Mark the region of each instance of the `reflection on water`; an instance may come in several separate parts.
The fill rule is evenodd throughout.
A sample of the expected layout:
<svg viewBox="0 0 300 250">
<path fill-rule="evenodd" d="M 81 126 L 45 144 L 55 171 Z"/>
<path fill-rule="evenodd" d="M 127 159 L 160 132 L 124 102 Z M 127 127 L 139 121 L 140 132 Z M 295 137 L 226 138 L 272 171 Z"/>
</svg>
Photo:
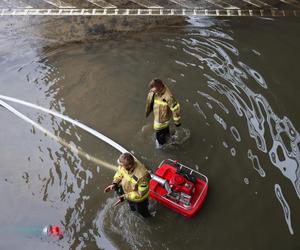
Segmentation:
<svg viewBox="0 0 300 250">
<path fill-rule="evenodd" d="M 194 103 L 193 105 L 197 111 L 198 112 L 203 116 L 206 121 L 207 117 L 204 112 L 201 108 L 198 102 Z"/>
<path fill-rule="evenodd" d="M 119 153 L 82 130 L 56 117 L 13 104 L 15 108 L 39 123 L 53 134 L 52 138 L 61 138 L 65 143 L 59 144 L 1 109 L 1 136 L 7 145 L 0 150 L 5 166 L 0 172 L 5 181 L 0 182 L 0 188 L 7 191 L 0 197 L 7 202 L 0 204 L 0 209 L 5 212 L 0 217 L 3 225 L 26 226 L 30 223 L 42 227 L 50 223 L 64 225 L 65 238 L 57 244 L 22 237 L 14 242 L 13 236 L 8 238 L 6 245 L 0 244 L 0 248 L 20 248 L 25 240 L 28 244 L 27 249 L 37 248 L 42 249 L 64 248 L 71 249 L 186 249 L 205 249 L 252 249 L 259 245 L 264 249 L 292 249 L 298 246 L 296 238 L 291 239 L 273 201 L 270 189 L 275 183 L 275 194 L 282 206 L 284 218 L 292 235 L 296 236 L 300 227 L 294 222 L 299 218 L 300 178 L 300 139 L 296 120 L 288 117 L 297 111 L 278 109 L 291 101 L 278 98 L 278 104 L 275 100 L 280 94 L 268 76 L 269 72 L 261 66 L 261 60 L 267 53 L 254 45 L 256 38 L 243 36 L 239 21 L 232 21 L 209 19 L 194 19 L 189 27 L 167 30 L 159 30 L 118 41 L 110 41 L 93 44 L 68 46 L 43 53 L 41 57 L 25 43 L 20 50 L 6 52 L 1 65 L 6 71 L 0 74 L 0 81 L 9 83 L 0 85 L 1 94 L 18 97 L 68 115 L 102 132 L 135 153 L 153 170 L 162 159 L 171 158 L 179 160 L 209 176 L 211 188 L 206 204 L 195 218 L 188 220 L 153 202 L 150 208 L 154 217 L 147 221 L 130 212 L 126 204 L 113 209 L 114 199 L 102 192 L 103 188 L 110 183 L 113 173 L 94 159 L 113 165 Z M 152 123 L 144 118 L 144 104 L 148 80 L 158 76 L 164 79 L 180 101 L 183 112 L 183 127 L 175 128 L 169 145 L 162 150 L 156 150 Z M 253 25 L 257 27 L 266 21 L 256 20 Z M 280 20 L 274 20 L 273 24 L 282 25 Z M 11 44 L 1 44 L 5 48 L 11 48 Z M 266 42 L 262 36 L 258 44 Z M 294 85 L 288 81 L 292 93 Z M 294 189 L 289 188 L 289 180 L 292 184 Z M 253 235 L 249 239 L 249 229 Z"/>
<path fill-rule="evenodd" d="M 225 105 L 211 96 L 207 94 L 200 91 L 197 91 L 199 94 L 207 98 L 207 99 L 212 101 L 219 105 L 220 108 L 224 110 L 223 111 L 227 114 L 229 113 L 229 110 L 224 106 Z"/>
<path fill-rule="evenodd" d="M 232 127 L 231 125 L 230 130 L 234 138 L 237 142 L 241 142 L 241 138 L 239 133 L 237 129 L 233 126 Z"/>
<path fill-rule="evenodd" d="M 225 121 L 218 115 L 215 113 L 214 112 L 213 116 L 218 123 L 221 124 L 225 131 L 227 129 L 227 125 Z"/>
<path fill-rule="evenodd" d="M 258 172 L 261 177 L 266 177 L 266 174 L 259 161 L 259 160 L 258 156 L 253 154 L 250 148 L 248 151 L 248 158 L 251 160 L 253 168 Z"/>
<path fill-rule="evenodd" d="M 258 149 L 268 154 L 273 165 L 280 169 L 284 176 L 290 179 L 294 186 L 300 199 L 300 157 L 299 146 L 300 140 L 299 133 L 294 127 L 292 123 L 287 117 L 280 118 L 273 111 L 266 98 L 259 93 L 257 93 L 247 86 L 246 82 L 252 79 L 262 87 L 267 89 L 267 84 L 261 75 L 256 71 L 239 60 L 237 65 L 235 65 L 230 53 L 239 56 L 238 49 L 226 42 L 217 40 L 221 37 L 229 40 L 233 39 L 222 35 L 223 31 L 215 37 L 216 32 L 203 36 L 196 36 L 194 32 L 189 38 L 182 39 L 183 51 L 188 54 L 198 59 L 200 63 L 206 63 L 207 67 L 211 70 L 212 74 L 205 74 L 208 80 L 208 86 L 222 95 L 226 96 L 228 100 L 234 107 L 239 116 L 244 116 L 247 121 L 250 136 L 255 139 L 256 143 Z M 226 123 L 216 112 L 213 116 L 223 127 L 226 131 Z M 271 147 L 267 149 L 266 136 L 270 133 L 273 141 Z M 209 97 L 208 100 L 214 100 L 227 114 L 228 111 L 223 104 L 217 101 L 213 97 Z M 201 95 L 207 97 L 207 94 L 197 91 Z M 269 133 L 264 132 L 267 129 Z"/>
<path fill-rule="evenodd" d="M 275 194 L 282 207 L 284 213 L 284 217 L 288 226 L 291 235 L 292 234 L 293 236 L 294 232 L 292 227 L 291 218 L 291 213 L 290 208 L 287 202 L 282 193 L 282 192 L 281 188 L 279 184 L 275 184 L 274 188 Z"/>
</svg>

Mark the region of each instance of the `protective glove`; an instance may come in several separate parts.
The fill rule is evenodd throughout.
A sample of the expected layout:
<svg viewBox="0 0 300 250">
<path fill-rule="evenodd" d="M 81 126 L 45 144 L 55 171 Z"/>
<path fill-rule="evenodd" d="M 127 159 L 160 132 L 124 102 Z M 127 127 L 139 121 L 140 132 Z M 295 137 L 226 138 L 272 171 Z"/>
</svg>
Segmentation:
<svg viewBox="0 0 300 250">
<path fill-rule="evenodd" d="M 114 183 L 108 186 L 104 189 L 104 193 L 106 193 L 116 189 L 117 185 L 117 184 Z"/>
<path fill-rule="evenodd" d="M 125 201 L 125 196 L 123 195 L 121 196 L 119 196 L 117 200 L 114 204 L 113 207 L 114 205 L 114 207 L 119 205 L 120 204 Z"/>
</svg>

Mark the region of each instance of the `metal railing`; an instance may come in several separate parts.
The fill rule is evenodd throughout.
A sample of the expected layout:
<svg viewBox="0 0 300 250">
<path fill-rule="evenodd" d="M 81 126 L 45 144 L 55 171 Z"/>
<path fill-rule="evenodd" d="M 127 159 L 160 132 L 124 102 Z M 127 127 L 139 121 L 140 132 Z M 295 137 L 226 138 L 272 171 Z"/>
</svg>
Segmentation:
<svg viewBox="0 0 300 250">
<path fill-rule="evenodd" d="M 205 0 L 201 1 L 197 0 L 168 0 L 160 1 L 158 5 L 157 0 L 129 0 L 124 2 L 129 6 L 133 3 L 140 8 L 151 8 L 149 9 L 158 8 L 197 8 L 210 9 L 214 8 L 227 9 L 235 9 L 258 8 L 264 8 L 268 7 L 272 8 L 280 6 L 284 9 L 291 8 L 300 9 L 300 1 L 298 0 L 228 0 L 223 1 L 221 0 Z M 17 8 L 21 8 L 25 6 L 28 8 L 45 8 L 41 6 L 47 6 L 46 8 L 116 8 L 119 8 L 125 4 L 121 2 L 117 3 L 111 0 L 66 0 L 68 1 L 62 0 L 0 0 L 0 5 L 4 8 L 13 6 Z"/>
<path fill-rule="evenodd" d="M 199 9 L 131 9 L 109 9 L 105 8 L 101 9 L 68 9 L 70 8 L 62 9 L 64 8 L 56 9 L 39 9 L 20 8 L 16 9 L 0 9 L 0 16 L 201 16 L 205 17 L 212 16 L 228 16 L 226 17 L 235 16 L 245 17 L 258 16 L 262 17 L 265 16 L 277 17 L 292 16 L 300 16 L 300 10 L 290 10 L 266 9 Z"/>
</svg>

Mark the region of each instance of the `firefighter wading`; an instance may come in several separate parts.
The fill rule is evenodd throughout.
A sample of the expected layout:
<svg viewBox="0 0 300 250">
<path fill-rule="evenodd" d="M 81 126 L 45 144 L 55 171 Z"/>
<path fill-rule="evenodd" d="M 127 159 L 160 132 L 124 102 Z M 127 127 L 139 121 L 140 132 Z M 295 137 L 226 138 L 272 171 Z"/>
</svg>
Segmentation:
<svg viewBox="0 0 300 250">
<path fill-rule="evenodd" d="M 177 126 L 181 126 L 180 106 L 179 104 L 172 94 L 169 89 L 160 79 L 155 79 L 150 82 L 149 86 L 150 90 L 147 97 L 146 108 L 146 118 L 153 110 L 154 116 L 154 123 L 153 127 L 156 132 L 156 138 L 159 144 L 163 144 L 167 141 L 169 134 L 169 125 L 173 116 L 174 124 Z"/>
<path fill-rule="evenodd" d="M 149 194 L 149 186 L 150 176 L 144 165 L 137 161 L 134 161 L 134 163 L 133 170 L 131 171 L 126 170 L 123 166 L 119 165 L 118 168 L 117 172 L 115 174 L 112 182 L 122 187 L 124 194 L 124 198 L 129 201 L 136 202 L 141 202 L 148 198 Z"/>
<path fill-rule="evenodd" d="M 116 203 L 113 205 L 115 206 L 127 200 L 130 208 L 132 211 L 136 211 L 144 217 L 149 217 L 150 215 L 148 208 L 149 185 L 150 179 L 150 175 L 144 165 L 134 158 L 130 153 L 126 152 L 126 153 L 121 154 L 118 160 L 119 164 L 118 168 L 114 176 L 112 184 L 106 187 L 104 190 L 105 193 L 110 191 L 115 190 L 119 196 Z"/>
</svg>

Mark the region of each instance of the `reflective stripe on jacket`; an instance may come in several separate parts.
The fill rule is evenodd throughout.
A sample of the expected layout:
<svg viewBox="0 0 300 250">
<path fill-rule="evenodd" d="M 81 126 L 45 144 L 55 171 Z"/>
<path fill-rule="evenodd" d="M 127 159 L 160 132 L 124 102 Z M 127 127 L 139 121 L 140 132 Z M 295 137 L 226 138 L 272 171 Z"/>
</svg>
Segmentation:
<svg viewBox="0 0 300 250">
<path fill-rule="evenodd" d="M 134 172 L 129 173 L 124 167 L 120 166 L 118 168 L 117 172 L 115 173 L 113 182 L 121 185 L 123 189 L 125 195 L 125 199 L 135 202 L 140 202 L 144 200 L 148 197 L 149 193 L 149 187 L 150 175 L 144 166 L 144 165 L 137 161 L 135 161 L 135 167 L 133 171 Z"/>
<path fill-rule="evenodd" d="M 176 124 L 180 124 L 181 117 L 180 116 L 180 106 L 176 99 L 174 98 L 169 89 L 165 86 L 163 93 L 155 93 L 154 95 L 152 91 L 150 91 L 147 98 L 146 111 L 146 116 L 150 113 L 153 108 L 154 116 L 154 129 L 157 130 L 163 129 L 169 126 L 169 124 L 173 116 L 174 123 Z"/>
</svg>

